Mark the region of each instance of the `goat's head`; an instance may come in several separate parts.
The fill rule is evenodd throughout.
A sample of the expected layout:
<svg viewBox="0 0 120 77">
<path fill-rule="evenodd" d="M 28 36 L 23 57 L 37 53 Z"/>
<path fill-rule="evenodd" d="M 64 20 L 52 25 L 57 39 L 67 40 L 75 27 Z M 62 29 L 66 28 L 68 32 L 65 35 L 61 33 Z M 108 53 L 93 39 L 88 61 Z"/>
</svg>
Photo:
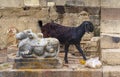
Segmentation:
<svg viewBox="0 0 120 77">
<path fill-rule="evenodd" d="M 93 32 L 94 31 L 94 27 L 92 23 L 89 21 L 84 21 L 82 24 L 84 25 L 85 31 L 85 32 L 90 33 L 88 32 Z"/>
</svg>

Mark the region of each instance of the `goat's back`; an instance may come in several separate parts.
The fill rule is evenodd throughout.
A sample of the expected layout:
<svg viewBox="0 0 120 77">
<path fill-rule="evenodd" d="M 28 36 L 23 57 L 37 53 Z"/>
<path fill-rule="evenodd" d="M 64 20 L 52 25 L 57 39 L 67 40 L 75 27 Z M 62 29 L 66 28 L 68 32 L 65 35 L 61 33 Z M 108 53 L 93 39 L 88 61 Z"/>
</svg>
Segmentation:
<svg viewBox="0 0 120 77">
<path fill-rule="evenodd" d="M 70 34 L 72 28 L 73 30 L 73 27 L 62 26 L 62 25 L 54 23 L 48 23 L 46 24 L 45 25 L 41 27 L 41 30 L 45 38 L 46 37 L 52 37 L 56 38 L 62 43 L 63 41 L 63 43 L 67 40 L 69 39 L 67 39 L 70 35 L 71 36 Z M 67 37 L 67 38 L 66 38 L 66 37 Z"/>
<path fill-rule="evenodd" d="M 59 24 L 53 23 L 49 23 L 45 24 L 45 25 L 41 27 L 41 30 L 45 38 L 46 37 L 58 37 L 56 36 L 67 32 L 71 29 L 71 27 L 63 26 Z"/>
</svg>

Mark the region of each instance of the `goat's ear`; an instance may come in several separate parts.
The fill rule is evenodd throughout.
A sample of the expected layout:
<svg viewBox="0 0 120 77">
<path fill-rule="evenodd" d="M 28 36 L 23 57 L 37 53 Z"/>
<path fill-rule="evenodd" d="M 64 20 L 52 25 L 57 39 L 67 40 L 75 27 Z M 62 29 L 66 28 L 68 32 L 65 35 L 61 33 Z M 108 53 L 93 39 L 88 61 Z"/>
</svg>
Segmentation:
<svg viewBox="0 0 120 77">
<path fill-rule="evenodd" d="M 85 32 L 89 33 L 89 30 L 87 25 L 85 25 Z"/>
<path fill-rule="evenodd" d="M 42 27 L 43 25 L 42 21 L 40 20 L 38 21 L 39 27 Z"/>
<path fill-rule="evenodd" d="M 89 25 L 87 24 L 85 24 L 85 32 L 89 33 Z"/>
</svg>

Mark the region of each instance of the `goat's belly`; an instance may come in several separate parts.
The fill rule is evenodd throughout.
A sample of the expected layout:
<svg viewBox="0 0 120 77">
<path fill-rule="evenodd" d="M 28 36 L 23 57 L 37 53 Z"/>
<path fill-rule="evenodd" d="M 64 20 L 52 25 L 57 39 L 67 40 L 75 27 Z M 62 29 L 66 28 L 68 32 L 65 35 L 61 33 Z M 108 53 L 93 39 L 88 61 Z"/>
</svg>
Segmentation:
<svg viewBox="0 0 120 77">
<path fill-rule="evenodd" d="M 70 39 L 72 40 L 68 40 L 68 43 L 73 44 L 79 43 L 79 40 L 75 39 Z"/>
<path fill-rule="evenodd" d="M 73 38 L 69 37 L 71 38 L 62 37 L 58 37 L 60 38 L 56 38 L 60 41 L 61 44 L 65 44 L 67 42 L 71 44 L 74 44 L 79 43 L 80 39 L 76 38 L 71 37 Z"/>
<path fill-rule="evenodd" d="M 71 44 L 75 44 L 80 43 L 75 41 L 70 42 L 72 41 L 68 42 Z"/>
</svg>

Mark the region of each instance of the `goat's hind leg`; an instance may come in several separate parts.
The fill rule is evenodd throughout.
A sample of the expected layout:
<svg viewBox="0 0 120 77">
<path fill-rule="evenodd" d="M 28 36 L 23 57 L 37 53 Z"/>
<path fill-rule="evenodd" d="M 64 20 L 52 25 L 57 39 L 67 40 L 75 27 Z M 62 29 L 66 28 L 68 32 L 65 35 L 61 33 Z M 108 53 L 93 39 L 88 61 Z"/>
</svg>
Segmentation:
<svg viewBox="0 0 120 77">
<path fill-rule="evenodd" d="M 65 54 L 64 59 L 66 64 L 67 63 L 68 65 L 68 57 L 67 59 L 68 52 L 69 44 L 65 44 Z"/>
<path fill-rule="evenodd" d="M 75 45 L 76 47 L 82 55 L 83 59 L 86 60 L 87 60 L 87 59 L 83 51 L 80 46 L 80 44 L 77 44 Z"/>
</svg>

